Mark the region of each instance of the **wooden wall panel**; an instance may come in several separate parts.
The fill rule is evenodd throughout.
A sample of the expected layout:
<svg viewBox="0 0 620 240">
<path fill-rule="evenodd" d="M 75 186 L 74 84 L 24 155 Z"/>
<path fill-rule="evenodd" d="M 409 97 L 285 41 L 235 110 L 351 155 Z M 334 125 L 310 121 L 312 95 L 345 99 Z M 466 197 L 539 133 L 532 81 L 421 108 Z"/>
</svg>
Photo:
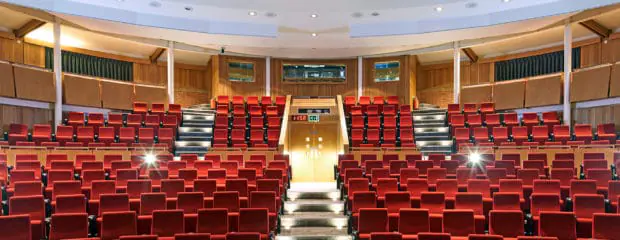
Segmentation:
<svg viewBox="0 0 620 240">
<path fill-rule="evenodd" d="M 133 63 L 133 75 L 134 83 L 154 85 L 157 86 L 167 86 L 167 71 L 166 67 L 160 66 L 156 64 L 147 64 Z"/>
<path fill-rule="evenodd" d="M 49 71 L 39 68 L 31 67 L 23 65 L 14 65 L 14 71 L 16 91 L 16 97 L 24 99 L 48 102 L 55 102 L 55 92 L 56 92 L 53 73 Z"/>
<path fill-rule="evenodd" d="M 11 61 L 9 62 L 19 63 L 23 63 L 24 61 L 24 50 L 23 43 L 19 43 L 15 40 L 12 39 L 0 38 L 0 60 Z"/>
<path fill-rule="evenodd" d="M 559 104 L 561 103 L 562 89 L 562 73 L 558 74 L 554 74 L 536 77 L 527 79 L 525 94 L 525 107 L 532 107 L 552 105 Z"/>
<path fill-rule="evenodd" d="M 482 85 L 469 86 L 461 88 L 460 99 L 459 103 L 471 103 L 478 104 L 482 102 L 487 102 L 492 101 L 492 85 L 488 84 L 480 84 Z"/>
<path fill-rule="evenodd" d="M 132 104 L 134 100 L 134 89 L 133 84 L 116 81 L 101 81 L 101 88 L 102 104 L 103 108 L 115 109 L 124 110 L 131 110 L 133 106 Z"/>
<path fill-rule="evenodd" d="M 363 96 L 398 96 L 401 103 L 410 103 L 410 73 L 409 69 L 410 65 L 409 61 L 409 56 L 405 55 L 405 56 L 386 57 L 378 58 L 363 58 L 363 65 L 364 70 L 363 79 Z M 388 61 L 400 61 L 400 80 L 392 82 L 374 82 L 375 71 L 374 66 L 376 62 L 385 62 Z"/>
<path fill-rule="evenodd" d="M 443 108 L 446 108 L 448 104 L 453 102 L 453 68 L 451 64 L 435 64 L 433 65 L 422 65 L 417 70 L 416 95 L 420 103 L 426 103 L 436 105 Z"/>
<path fill-rule="evenodd" d="M 33 44 L 28 43 L 24 43 L 23 46 L 24 50 L 23 51 L 24 56 L 23 63 L 27 65 L 31 65 L 43 68 L 45 67 L 45 47 Z"/>
<path fill-rule="evenodd" d="M 581 64 L 581 68 L 585 68 L 601 64 L 602 60 L 601 44 L 602 43 L 599 42 L 587 45 L 581 47 L 581 52 L 580 56 Z"/>
<path fill-rule="evenodd" d="M 73 105 L 93 107 L 101 108 L 101 93 L 100 83 L 97 79 L 83 76 L 68 74 L 63 74 L 63 99 L 65 104 L 69 104 Z"/>
<path fill-rule="evenodd" d="M 15 97 L 15 83 L 14 79 L 13 68 L 11 64 L 7 62 L 0 62 L 0 96 L 7 97 Z"/>
<path fill-rule="evenodd" d="M 613 64 L 611 72 L 610 81 L 609 97 L 616 97 L 620 96 L 620 62 Z"/>
<path fill-rule="evenodd" d="M 152 86 L 144 85 L 134 85 L 134 97 L 135 101 L 140 102 L 145 102 L 149 104 L 149 107 L 153 103 L 165 103 L 167 106 L 168 100 L 167 93 L 167 89 L 163 87 Z"/>
<path fill-rule="evenodd" d="M 8 131 L 10 123 L 18 123 L 27 124 L 30 128 L 34 124 L 52 124 L 53 120 L 53 110 L 49 109 L 45 109 L 22 107 L 18 106 L 4 105 L 0 104 L 0 132 Z"/>
<path fill-rule="evenodd" d="M 221 56 L 212 56 L 211 65 L 213 69 L 217 68 L 217 70 L 212 70 L 213 79 L 212 80 L 213 84 L 212 91 L 214 97 L 220 95 L 226 95 L 231 96 L 235 95 L 248 96 L 261 96 L 265 95 L 265 67 L 266 63 L 264 58 L 251 58 L 219 55 Z M 228 80 L 228 61 L 237 61 L 252 62 L 254 65 L 254 82 L 233 82 Z"/>
<path fill-rule="evenodd" d="M 610 123 L 615 123 L 616 127 L 616 131 L 620 131 L 620 105 L 615 105 L 599 107 L 577 109 L 572 110 L 573 119 L 575 124 L 592 124 L 594 128 L 597 124 Z"/>
<path fill-rule="evenodd" d="M 357 96 L 357 59 L 325 60 L 299 60 L 277 59 L 272 59 L 271 68 L 271 73 L 272 77 L 271 82 L 271 95 L 283 95 L 306 96 L 334 96 L 338 95 L 349 96 Z M 331 84 L 327 84 L 285 83 L 282 80 L 282 67 L 284 62 L 288 63 L 315 64 L 331 64 L 345 64 L 347 70 L 345 83 Z"/>
<path fill-rule="evenodd" d="M 518 80 L 514 81 L 499 82 L 495 83 L 493 87 L 493 101 L 497 110 L 515 109 L 524 107 L 525 96 L 526 80 Z"/>
<path fill-rule="evenodd" d="M 612 64 L 617 62 L 620 61 L 620 34 L 612 34 L 612 37 L 608 40 L 607 44 L 602 43 L 601 48 L 601 63 L 612 63 Z"/>
<path fill-rule="evenodd" d="M 572 79 L 570 88 L 570 101 L 573 102 L 585 101 L 599 99 L 607 98 L 608 94 L 611 70 L 611 64 L 606 64 L 604 65 L 599 65 L 588 68 L 579 69 L 572 73 Z"/>
</svg>

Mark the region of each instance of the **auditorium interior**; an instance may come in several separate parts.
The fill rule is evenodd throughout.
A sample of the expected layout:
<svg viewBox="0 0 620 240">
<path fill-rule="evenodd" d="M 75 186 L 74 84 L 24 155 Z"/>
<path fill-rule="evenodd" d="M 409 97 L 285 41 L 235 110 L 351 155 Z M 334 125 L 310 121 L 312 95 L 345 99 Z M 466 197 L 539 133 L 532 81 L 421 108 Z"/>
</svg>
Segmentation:
<svg viewBox="0 0 620 240">
<path fill-rule="evenodd" d="M 457 240 L 553 240 L 620 239 L 620 176 L 620 17 L 620 0 L 312 0 L 0 0 L 0 240 Z"/>
</svg>

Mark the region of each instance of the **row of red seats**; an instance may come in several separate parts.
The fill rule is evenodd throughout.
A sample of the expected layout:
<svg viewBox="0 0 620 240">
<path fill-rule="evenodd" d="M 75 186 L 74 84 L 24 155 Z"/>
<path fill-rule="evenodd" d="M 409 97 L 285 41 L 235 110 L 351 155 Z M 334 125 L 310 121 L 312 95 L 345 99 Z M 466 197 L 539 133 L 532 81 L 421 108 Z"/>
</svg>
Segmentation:
<svg viewBox="0 0 620 240">
<path fill-rule="evenodd" d="M 218 115 L 223 114 L 227 114 L 231 111 L 230 106 L 232 106 L 233 115 L 241 115 L 241 111 L 245 114 L 246 108 L 246 104 L 250 114 L 256 114 L 264 112 L 268 115 L 270 114 L 277 113 L 278 116 L 282 116 L 286 102 L 286 96 L 275 96 L 275 102 L 273 102 L 271 96 L 262 96 L 259 101 L 259 96 L 248 96 L 246 101 L 243 96 L 233 96 L 231 100 L 228 96 L 217 96 L 216 101 L 216 109 Z"/>
<path fill-rule="evenodd" d="M 205 206 L 206 199 L 202 192 L 181 192 L 174 196 L 174 204 L 172 208 L 168 202 L 171 198 L 165 193 L 141 193 L 136 200 L 127 194 L 120 193 L 110 194 L 101 194 L 97 200 L 87 200 L 82 194 L 61 195 L 51 202 L 55 212 L 51 215 L 52 219 L 50 233 L 50 239 L 67 239 L 52 235 L 61 233 L 54 231 L 54 216 L 63 215 L 80 215 L 85 221 L 88 216 L 86 209 L 91 207 L 90 203 L 96 201 L 99 213 L 83 224 L 90 225 L 88 232 L 95 236 L 99 235 L 104 239 L 114 239 L 121 235 L 154 234 L 161 237 L 172 236 L 178 233 L 189 233 L 193 232 L 210 233 L 217 239 L 223 239 L 228 232 L 257 232 L 261 234 L 261 239 L 266 239 L 275 228 L 272 224 L 277 217 L 275 193 L 271 191 L 256 191 L 251 193 L 249 202 L 252 208 L 239 208 L 239 197 L 237 192 L 215 192 L 211 198 L 211 207 Z M 16 216 L 25 215 L 30 217 L 30 232 L 32 239 L 45 239 L 47 228 L 45 221 L 47 214 L 45 208 L 45 199 L 41 196 L 14 196 L 9 201 L 9 216 Z M 131 209 L 132 204 L 137 202 L 140 207 L 136 210 Z M 80 228 L 75 226 L 64 226 L 76 230 Z"/>
<path fill-rule="evenodd" d="M 266 131 L 263 129 L 252 129 L 248 130 L 239 128 L 236 129 L 234 128 L 229 131 L 228 129 L 216 129 L 214 130 L 213 143 L 214 146 L 219 145 L 236 146 L 234 145 L 240 144 L 244 146 L 248 146 L 249 145 L 254 147 L 265 146 L 272 148 L 277 147 L 280 135 L 280 129 L 267 129 Z"/>
<path fill-rule="evenodd" d="M 471 208 L 478 216 L 477 233 L 484 233 L 485 225 L 485 218 L 491 209 L 496 210 L 529 210 L 536 221 L 539 211 L 559 211 L 565 206 L 565 210 L 575 209 L 575 213 L 581 218 L 587 218 L 587 214 L 606 212 L 605 197 L 597 192 L 596 183 L 586 180 L 571 180 L 570 193 L 570 198 L 566 198 L 567 205 L 561 197 L 560 180 L 534 180 L 532 185 L 524 185 L 524 181 L 520 179 L 501 179 L 498 184 L 494 187 L 490 180 L 480 179 L 469 179 L 464 188 L 459 185 L 457 179 L 439 179 L 431 178 L 430 171 L 427 179 L 415 178 L 407 179 L 406 189 L 400 192 L 397 179 L 387 176 L 379 179 L 375 186 L 369 190 L 369 181 L 365 178 L 350 178 L 348 184 L 348 196 L 349 208 L 353 213 L 353 221 L 356 222 L 356 214 L 360 208 L 377 207 L 385 207 L 391 210 L 390 212 L 397 212 L 402 208 L 429 208 L 434 214 L 440 214 L 445 209 L 454 209 Z M 616 190 L 607 197 L 617 209 L 618 190 L 620 190 L 620 181 L 608 181 L 610 188 Z M 398 221 L 398 215 L 390 217 L 390 231 L 397 231 Z M 587 227 L 589 222 L 585 220 L 587 226 L 580 231 L 580 236 L 584 235 L 587 237 L 589 231 Z M 430 231 L 441 231 L 441 226 L 435 225 Z M 573 208 L 569 202 L 575 203 Z M 403 186 L 401 181 L 401 191 Z M 467 192 L 458 192 L 464 190 Z M 524 207 L 532 205 L 528 208 Z"/>
<path fill-rule="evenodd" d="M 371 115 L 378 115 L 381 113 L 385 115 L 394 115 L 399 114 L 395 111 L 399 108 L 401 114 L 404 115 L 404 113 L 410 113 L 411 109 L 409 105 L 403 105 L 399 107 L 399 96 L 387 96 L 387 100 L 385 96 L 376 96 L 372 98 L 372 100 L 370 96 L 360 96 L 359 103 L 355 96 L 345 96 L 343 102 L 344 100 L 345 113 L 349 113 L 346 115 L 362 115 L 366 114 Z"/>
<path fill-rule="evenodd" d="M 365 117 L 361 116 L 352 116 L 350 122 L 350 128 L 353 129 L 361 128 L 366 129 L 378 128 L 389 129 L 397 129 L 413 128 L 413 120 L 411 115 L 404 115 L 399 117 L 391 116 L 385 116 L 382 118 L 379 116 L 369 116 Z"/>
<path fill-rule="evenodd" d="M 519 122 L 517 113 L 490 113 L 485 115 L 479 114 L 465 114 L 455 113 L 450 115 L 449 120 L 450 125 L 454 128 L 459 127 L 478 127 L 483 126 L 492 127 L 505 126 L 509 128 L 517 126 L 526 126 L 530 134 L 533 126 L 543 125 L 551 127 L 555 125 L 561 125 L 556 112 L 546 112 L 542 113 L 543 119 L 540 120 L 537 113 L 523 113 L 523 118 Z"/>
<path fill-rule="evenodd" d="M 256 231 L 259 226 L 249 218 L 260 217 L 258 212 L 264 209 L 251 209 L 243 210 L 244 214 L 239 223 L 243 229 L 253 230 L 249 232 L 234 232 L 219 234 L 212 234 L 208 232 L 218 232 L 220 225 L 210 223 L 222 214 L 219 209 L 200 209 L 197 214 L 196 233 L 182 233 L 181 229 L 185 228 L 184 222 L 178 222 L 183 216 L 182 211 L 176 210 L 156 210 L 151 214 L 152 222 L 150 226 L 152 235 L 136 235 L 140 216 L 136 216 L 135 212 L 116 212 L 106 213 L 102 219 L 100 238 L 105 239 L 138 240 L 156 240 L 160 239 L 189 240 L 222 239 L 231 240 L 259 240 L 263 239 L 260 233 Z M 50 216 L 49 240 L 71 239 L 97 239 L 89 236 L 89 224 L 87 215 L 78 213 L 60 213 Z M 31 226 L 32 218 L 28 215 L 14 215 L 12 216 L 0 216 L 0 230 L 3 234 L 3 239 L 10 240 L 18 240 L 31 239 Z M 176 224 L 170 224 L 171 219 Z"/>
<path fill-rule="evenodd" d="M 412 128 L 401 128 L 398 133 L 395 129 L 366 129 L 368 130 L 360 129 L 351 129 L 350 136 L 351 147 L 362 147 L 366 146 L 370 147 L 385 146 L 385 145 L 405 147 L 415 147 L 414 140 L 414 134 Z"/>
<path fill-rule="evenodd" d="M 146 115 L 138 113 L 130 114 L 126 114 L 123 120 L 123 114 L 119 113 L 109 113 L 106 121 L 102 113 L 90 113 L 86 115 L 89 118 L 85 119 L 85 113 L 81 112 L 69 112 L 68 117 L 64 122 L 65 125 L 72 126 L 74 129 L 74 133 L 76 133 L 78 127 L 85 126 L 91 126 L 95 129 L 95 133 L 98 133 L 98 128 L 105 126 L 114 127 L 117 134 L 120 127 L 128 127 L 139 128 L 143 127 L 160 128 L 158 127 L 174 128 L 176 133 L 176 129 L 182 120 L 179 115 Z"/>
<path fill-rule="evenodd" d="M 271 116 L 266 118 L 262 117 L 249 117 L 250 121 L 244 116 L 236 116 L 232 118 L 232 122 L 227 116 L 216 116 L 215 121 L 215 129 L 275 129 L 279 130 L 281 127 L 281 117 L 277 116 Z"/>
<path fill-rule="evenodd" d="M 468 103 L 462 104 L 462 109 L 460 104 L 448 104 L 447 111 L 449 116 L 454 114 L 458 114 L 462 113 L 467 114 L 476 114 L 480 113 L 484 115 L 489 114 L 495 113 L 495 109 L 494 104 L 493 102 L 483 102 L 478 104 L 472 103 Z"/>
<path fill-rule="evenodd" d="M 162 116 L 166 115 L 172 115 L 177 116 L 177 119 L 181 120 L 182 113 L 181 104 L 168 104 L 168 109 L 166 109 L 166 104 L 162 103 L 151 103 L 151 108 L 149 109 L 148 103 L 144 102 L 133 102 L 133 108 L 132 113 L 145 115 L 149 114 Z"/>
<path fill-rule="evenodd" d="M 65 146 L 71 142 L 81 142 L 83 147 L 93 143 L 102 143 L 106 146 L 110 146 L 114 143 L 122 143 L 126 144 L 139 143 L 143 143 L 149 145 L 156 143 L 165 143 L 170 150 L 174 144 L 174 130 L 177 127 L 154 128 L 146 127 L 142 128 L 122 127 L 116 131 L 114 127 L 99 127 L 96 134 L 94 126 L 82 126 L 78 127 L 75 133 L 73 126 L 58 126 L 55 134 L 52 134 L 52 129 L 50 125 L 34 124 L 32 134 L 27 132 L 27 126 L 22 124 L 11 124 L 11 131 L 8 135 L 9 145 L 17 145 L 17 142 L 28 142 L 32 141 L 32 145 L 40 146 L 45 142 L 58 142 L 58 146 Z"/>
<path fill-rule="evenodd" d="M 359 214 L 358 239 L 383 240 L 415 239 L 422 240 L 448 240 L 452 239 L 475 240 L 529 239 L 541 240 L 556 239 L 577 239 L 579 227 L 585 224 L 579 224 L 579 219 L 577 215 L 572 213 L 553 211 L 541 212 L 536 226 L 527 226 L 535 229 L 537 233 L 532 236 L 525 236 L 527 230 L 523 223 L 524 213 L 520 211 L 500 210 L 494 210 L 490 212 L 488 234 L 476 232 L 476 216 L 473 210 L 445 210 L 440 213 L 434 213 L 426 209 L 401 208 L 396 214 L 385 208 L 362 208 Z M 589 235 L 597 239 L 619 239 L 620 234 L 612 228 L 620 223 L 620 214 L 594 213 L 590 218 L 592 219 L 588 227 L 592 229 Z M 399 215 L 398 228 L 397 232 L 388 231 L 388 226 L 393 215 Z M 431 232 L 433 224 L 441 226 L 441 231 Z"/>
<path fill-rule="evenodd" d="M 475 143 L 479 144 L 493 142 L 495 146 L 499 146 L 506 142 L 513 142 L 517 145 L 535 145 L 542 144 L 547 145 L 551 142 L 555 142 L 558 145 L 565 145 L 572 141 L 583 141 L 584 144 L 615 144 L 617 137 L 615 132 L 609 133 L 601 132 L 593 136 L 587 125 L 575 125 L 576 132 L 571 135 L 569 127 L 564 125 L 557 125 L 553 126 L 551 134 L 548 133 L 549 126 L 534 126 L 531 134 L 527 134 L 527 127 L 512 127 L 511 135 L 507 127 L 487 127 L 455 128 L 453 132 L 457 144 L 468 143 Z M 615 128 L 614 124 L 604 124 L 610 125 L 611 129 Z"/>
</svg>

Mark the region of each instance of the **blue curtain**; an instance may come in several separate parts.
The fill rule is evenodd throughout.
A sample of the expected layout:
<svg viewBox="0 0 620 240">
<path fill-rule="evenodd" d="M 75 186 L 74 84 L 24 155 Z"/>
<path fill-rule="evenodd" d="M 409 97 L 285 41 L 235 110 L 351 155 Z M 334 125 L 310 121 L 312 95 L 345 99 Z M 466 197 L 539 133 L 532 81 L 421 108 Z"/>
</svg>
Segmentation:
<svg viewBox="0 0 620 240">
<path fill-rule="evenodd" d="M 124 81 L 133 81 L 133 63 L 129 62 L 92 56 L 66 51 L 62 51 L 62 68 L 63 72 L 78 74 Z M 45 48 L 45 64 L 46 68 L 51 69 L 53 68 L 53 48 Z"/>
<path fill-rule="evenodd" d="M 540 55 L 495 62 L 495 81 L 502 81 L 518 79 L 535 76 L 555 73 L 563 71 L 564 65 L 563 66 L 564 56 L 563 51 L 554 52 Z M 575 69 L 580 67 L 580 48 L 573 48 L 572 51 L 573 58 L 572 59 L 572 68 Z"/>
</svg>

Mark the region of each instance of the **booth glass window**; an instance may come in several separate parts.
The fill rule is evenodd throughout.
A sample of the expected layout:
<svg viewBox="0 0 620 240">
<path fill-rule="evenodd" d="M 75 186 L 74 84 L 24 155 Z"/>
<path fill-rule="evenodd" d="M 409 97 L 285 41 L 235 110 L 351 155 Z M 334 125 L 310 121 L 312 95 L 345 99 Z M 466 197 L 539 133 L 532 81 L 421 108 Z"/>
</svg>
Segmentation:
<svg viewBox="0 0 620 240">
<path fill-rule="evenodd" d="M 391 61 L 387 62 L 376 62 L 374 65 L 374 78 L 375 82 L 388 82 L 399 81 L 400 79 L 400 62 L 398 61 Z"/>
<path fill-rule="evenodd" d="M 254 65 L 253 63 L 245 62 L 228 62 L 228 77 L 229 81 L 238 82 L 254 82 Z"/>
<path fill-rule="evenodd" d="M 286 82 L 315 83 L 344 83 L 346 80 L 346 64 L 283 64 L 283 81 Z"/>
</svg>

